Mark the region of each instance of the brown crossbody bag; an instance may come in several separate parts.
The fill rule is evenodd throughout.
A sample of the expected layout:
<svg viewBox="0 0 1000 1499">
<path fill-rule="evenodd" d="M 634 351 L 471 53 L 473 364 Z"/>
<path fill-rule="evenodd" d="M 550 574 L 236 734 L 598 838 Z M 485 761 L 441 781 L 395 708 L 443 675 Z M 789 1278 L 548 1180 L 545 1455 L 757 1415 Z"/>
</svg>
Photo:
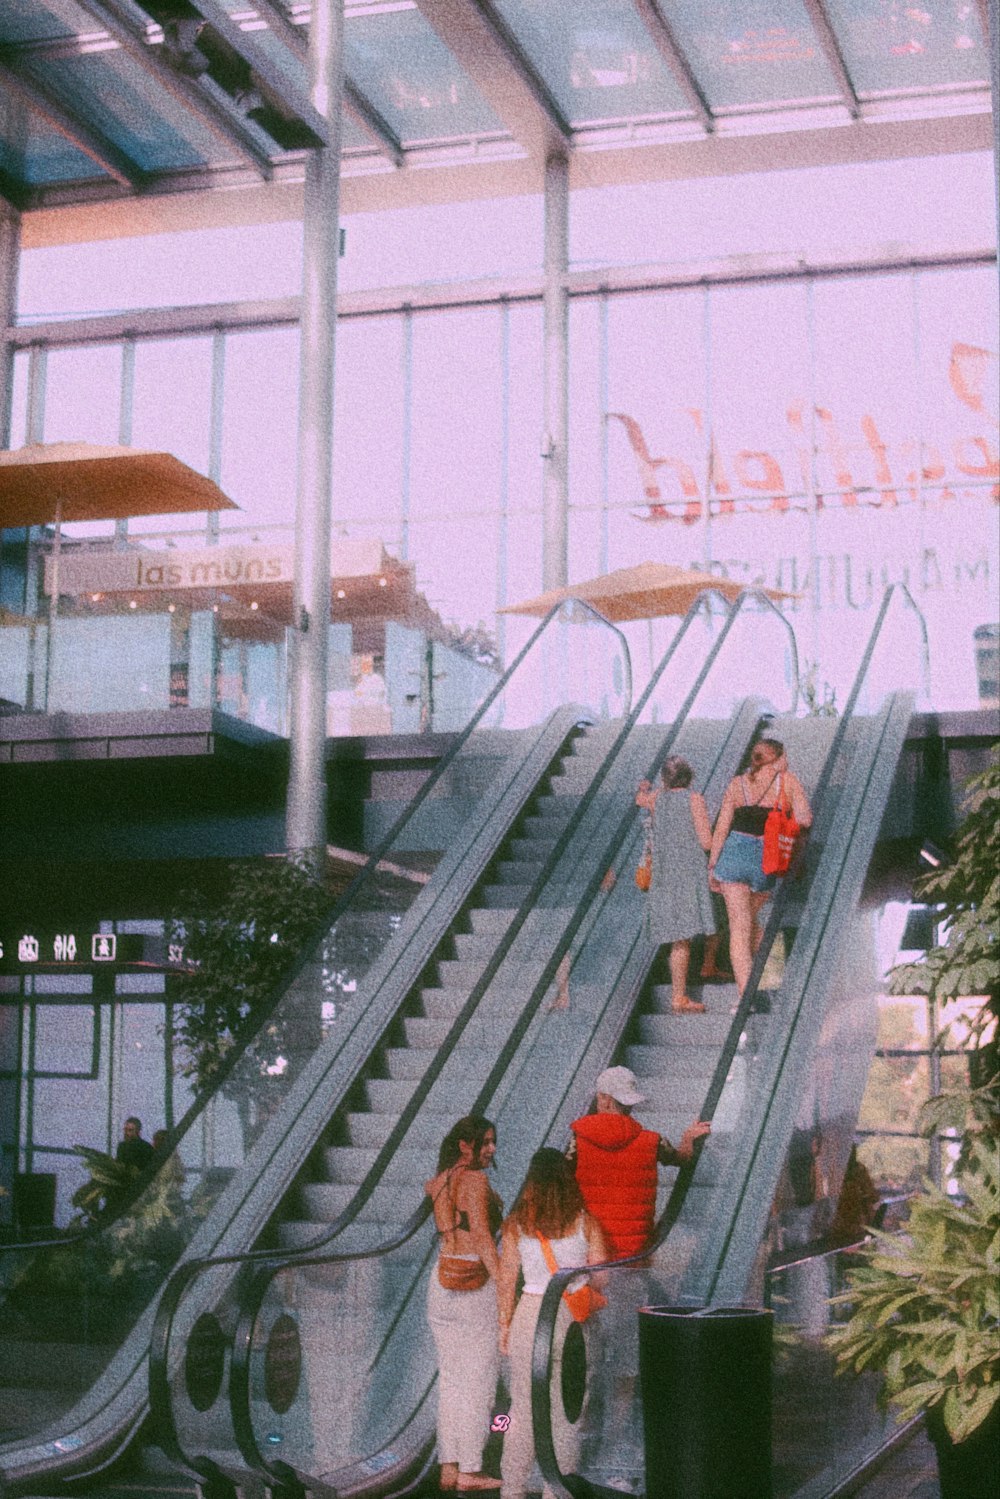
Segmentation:
<svg viewBox="0 0 1000 1499">
<path fill-rule="evenodd" d="M 437 1272 L 439 1282 L 443 1288 L 450 1291 L 471 1292 L 483 1288 L 489 1279 L 489 1273 L 482 1259 L 471 1260 L 455 1256 L 440 1255 Z M 457 1194 L 453 1195 L 449 1189 L 449 1200 L 455 1220 L 455 1226 L 458 1227 Z"/>
</svg>

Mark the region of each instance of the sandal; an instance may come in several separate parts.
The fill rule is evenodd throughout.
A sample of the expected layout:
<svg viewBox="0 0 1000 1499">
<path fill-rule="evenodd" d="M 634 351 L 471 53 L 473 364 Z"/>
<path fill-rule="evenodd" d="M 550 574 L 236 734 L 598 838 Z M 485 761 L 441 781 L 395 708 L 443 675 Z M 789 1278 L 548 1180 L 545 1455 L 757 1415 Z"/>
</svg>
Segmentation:
<svg viewBox="0 0 1000 1499">
<path fill-rule="evenodd" d="M 677 1014 L 694 1013 L 698 1014 L 705 1013 L 706 1006 L 703 1003 L 696 1001 L 685 995 L 673 1001 L 671 1007 L 673 1013 Z"/>
<path fill-rule="evenodd" d="M 461 1493 L 466 1492 L 486 1490 L 499 1490 L 501 1486 L 501 1480 L 477 1471 L 476 1473 L 459 1473 L 457 1484 L 457 1492 Z"/>
<path fill-rule="evenodd" d="M 458 1472 L 458 1465 L 454 1463 L 440 1464 L 438 1487 L 442 1491 L 453 1491 L 457 1488 Z"/>
</svg>

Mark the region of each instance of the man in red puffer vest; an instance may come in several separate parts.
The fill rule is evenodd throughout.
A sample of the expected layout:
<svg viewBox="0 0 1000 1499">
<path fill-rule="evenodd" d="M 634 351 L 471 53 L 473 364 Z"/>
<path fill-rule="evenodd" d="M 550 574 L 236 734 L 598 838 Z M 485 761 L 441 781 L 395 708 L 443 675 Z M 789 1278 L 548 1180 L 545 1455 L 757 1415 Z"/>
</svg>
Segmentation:
<svg viewBox="0 0 1000 1499">
<path fill-rule="evenodd" d="M 602 1228 L 614 1259 L 643 1252 L 650 1238 L 654 1222 L 658 1164 L 677 1166 L 690 1162 L 696 1142 L 710 1132 L 710 1124 L 700 1121 L 688 1127 L 676 1148 L 653 1131 L 647 1130 L 631 1117 L 631 1108 L 646 1101 L 631 1070 L 621 1065 L 603 1070 L 596 1082 L 596 1112 L 577 1119 L 571 1126 L 574 1138 L 570 1148 L 585 1206 Z"/>
</svg>

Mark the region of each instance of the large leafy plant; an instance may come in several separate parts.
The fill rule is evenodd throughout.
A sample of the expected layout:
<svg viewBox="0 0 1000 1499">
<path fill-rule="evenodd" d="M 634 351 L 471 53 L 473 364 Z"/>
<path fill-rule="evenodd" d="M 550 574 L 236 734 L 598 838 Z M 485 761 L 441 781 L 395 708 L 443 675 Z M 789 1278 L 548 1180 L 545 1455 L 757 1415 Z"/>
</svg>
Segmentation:
<svg viewBox="0 0 1000 1499">
<path fill-rule="evenodd" d="M 189 971 L 179 982 L 174 1011 L 174 1039 L 179 1051 L 180 1071 L 193 1079 L 199 1092 L 210 1086 L 232 1050 L 256 1029 L 281 981 L 332 902 L 328 890 L 294 861 L 270 858 L 260 863 L 234 866 L 222 897 L 207 901 L 195 891 L 181 897 L 181 910 L 171 923 L 171 940 L 182 946 Z M 276 1026 L 265 1039 L 260 1066 L 275 1062 L 281 1050 L 281 1032 Z"/>
<path fill-rule="evenodd" d="M 983 1423 L 1000 1400 L 1000 1159 L 997 1148 L 997 1115 L 989 1089 L 934 1099 L 924 1120 L 929 1126 L 946 1122 L 960 1109 L 967 1117 L 962 1163 L 951 1180 L 958 1196 L 927 1183 L 913 1203 L 905 1234 L 873 1233 L 874 1242 L 848 1274 L 849 1289 L 833 1300 L 851 1310 L 848 1320 L 827 1335 L 842 1369 L 882 1371 L 881 1402 L 894 1404 L 903 1419 L 937 1408 L 952 1442 L 961 1443 Z"/>
<path fill-rule="evenodd" d="M 897 994 L 926 994 L 943 1006 L 958 998 L 979 997 L 984 1001 L 973 1032 L 977 1041 L 991 1045 L 994 1062 L 996 1057 L 996 1041 L 989 1042 L 989 1028 L 1000 1016 L 1000 747 L 994 745 L 988 770 L 968 782 L 964 818 L 954 841 L 953 856 L 914 884 L 916 896 L 939 909 L 945 938 L 916 963 L 898 965 L 890 975 L 891 991 Z"/>
<path fill-rule="evenodd" d="M 954 839 L 951 859 L 916 883 L 915 894 L 938 908 L 943 939 L 918 962 L 896 966 L 889 978 L 893 993 L 929 995 L 941 1005 L 972 998 L 982 1001 L 969 1031 L 971 1074 L 981 1085 L 932 1098 L 921 1113 L 925 1131 L 946 1131 L 962 1142 L 945 1191 L 928 1181 L 913 1202 L 905 1234 L 874 1233 L 873 1245 L 848 1274 L 849 1289 L 834 1301 L 849 1308 L 849 1320 L 829 1335 L 841 1368 L 882 1370 L 882 1401 L 895 1404 L 905 1419 L 927 1409 L 938 1413 L 951 1440 L 959 1444 L 980 1427 L 1000 1401 L 1000 1107 L 998 1097 L 996 1026 L 1000 1005 L 1000 757 L 994 745 L 989 769 L 969 782 L 963 822 Z"/>
</svg>

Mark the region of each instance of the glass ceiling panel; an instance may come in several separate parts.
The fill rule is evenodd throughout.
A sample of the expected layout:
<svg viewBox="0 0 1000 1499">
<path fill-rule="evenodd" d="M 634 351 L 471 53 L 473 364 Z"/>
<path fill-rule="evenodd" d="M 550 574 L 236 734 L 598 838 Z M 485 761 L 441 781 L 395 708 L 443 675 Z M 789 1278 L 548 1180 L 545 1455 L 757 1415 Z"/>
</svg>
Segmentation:
<svg viewBox="0 0 1000 1499">
<path fill-rule="evenodd" d="M 50 40 L 95 32 L 100 29 L 88 13 L 70 0 L 16 0 L 0 0 L 0 43 L 11 43 Z"/>
<path fill-rule="evenodd" d="M 989 72 L 987 50 L 983 43 L 974 0 L 920 0 L 917 4 L 899 0 L 826 0 L 828 13 L 836 31 L 852 81 L 860 95 L 897 90 L 924 89 L 963 84 L 987 83 Z"/>
<path fill-rule="evenodd" d="M 225 159 L 225 146 L 165 92 L 152 86 L 148 77 L 133 59 L 119 50 L 72 57 L 53 58 L 21 56 L 17 71 L 50 89 L 77 118 L 95 126 L 145 173 L 198 166 Z"/>
<path fill-rule="evenodd" d="M 368 153 L 372 152 L 376 149 L 375 144 L 370 135 L 365 131 L 345 112 L 342 121 L 342 150 L 345 154 Z"/>
<path fill-rule="evenodd" d="M 711 110 L 745 109 L 756 105 L 765 108 L 780 102 L 837 98 L 839 94 L 801 0 L 676 0 L 664 1 L 663 11 L 705 92 Z"/>
<path fill-rule="evenodd" d="M 495 0 L 494 8 L 501 15 L 523 51 L 549 89 L 565 118 L 576 128 L 585 123 L 690 113 L 690 107 L 629 0 Z"/>
<path fill-rule="evenodd" d="M 385 3 L 361 9 L 353 4 L 345 19 L 345 69 L 361 92 L 369 99 L 404 144 L 451 140 L 484 135 L 505 135 L 507 131 L 438 37 L 412 3 Z"/>
<path fill-rule="evenodd" d="M 0 173 L 22 186 L 30 188 L 107 179 L 91 159 L 70 144 L 66 138 L 41 122 L 17 101 L 7 98 L 0 101 Z"/>
</svg>

